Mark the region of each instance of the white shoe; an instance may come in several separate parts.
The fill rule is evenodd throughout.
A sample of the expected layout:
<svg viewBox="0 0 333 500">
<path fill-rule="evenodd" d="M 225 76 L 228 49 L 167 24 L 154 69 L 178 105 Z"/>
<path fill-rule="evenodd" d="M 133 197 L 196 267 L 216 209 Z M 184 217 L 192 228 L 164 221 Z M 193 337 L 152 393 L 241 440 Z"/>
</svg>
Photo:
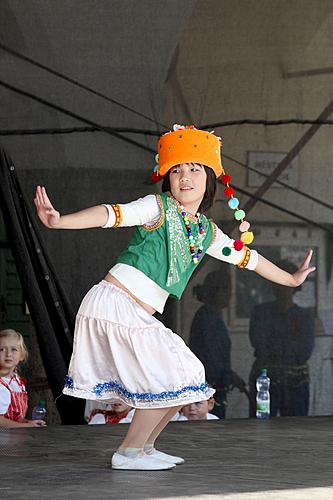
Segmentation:
<svg viewBox="0 0 333 500">
<path fill-rule="evenodd" d="M 172 463 L 176 465 L 182 464 L 186 461 L 183 458 L 175 456 L 170 455 L 163 452 L 157 451 L 159 450 L 154 449 L 154 451 L 150 453 L 147 454 L 152 457 L 163 461 L 168 463 Z"/>
<path fill-rule="evenodd" d="M 114 453 L 112 457 L 111 465 L 112 469 L 125 470 L 166 470 L 171 469 L 175 467 L 175 463 L 166 462 L 151 456 L 143 453 L 138 455 L 135 457 L 129 457 L 122 455 L 118 453 Z"/>
</svg>

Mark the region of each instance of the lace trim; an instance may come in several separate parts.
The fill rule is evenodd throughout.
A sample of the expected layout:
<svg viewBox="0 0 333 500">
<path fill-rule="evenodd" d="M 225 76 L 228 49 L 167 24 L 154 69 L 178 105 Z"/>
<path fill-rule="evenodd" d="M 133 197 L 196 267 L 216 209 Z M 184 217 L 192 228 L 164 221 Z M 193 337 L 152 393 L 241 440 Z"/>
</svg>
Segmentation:
<svg viewBox="0 0 333 500">
<path fill-rule="evenodd" d="M 148 231 L 153 231 L 157 229 L 163 225 L 165 218 L 165 213 L 162 200 L 160 195 L 156 195 L 156 199 L 158 203 L 160 210 L 160 214 L 159 218 L 153 225 L 145 224 L 142 225 L 143 228 Z"/>
<path fill-rule="evenodd" d="M 212 230 L 212 237 L 210 245 L 211 245 L 215 242 L 217 234 L 217 228 L 216 224 L 212 221 L 209 222 L 211 222 Z"/>
</svg>

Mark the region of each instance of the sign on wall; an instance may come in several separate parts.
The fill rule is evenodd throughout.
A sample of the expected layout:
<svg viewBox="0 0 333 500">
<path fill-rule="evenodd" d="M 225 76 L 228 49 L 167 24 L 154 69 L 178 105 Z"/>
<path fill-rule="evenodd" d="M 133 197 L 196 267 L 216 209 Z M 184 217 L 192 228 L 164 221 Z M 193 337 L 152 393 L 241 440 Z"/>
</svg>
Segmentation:
<svg viewBox="0 0 333 500">
<path fill-rule="evenodd" d="M 286 155 L 288 153 L 282 152 L 274 152 L 252 151 L 248 151 L 248 166 L 258 171 L 258 173 L 252 170 L 248 169 L 248 187 L 258 187 L 262 185 L 265 180 L 264 176 L 260 175 L 260 172 L 266 175 L 270 175 L 273 171 Z M 298 157 L 297 155 L 281 174 L 279 177 L 280 180 L 293 187 L 298 187 Z M 271 187 L 274 188 L 279 188 L 284 187 L 277 183 L 273 183 Z"/>
</svg>

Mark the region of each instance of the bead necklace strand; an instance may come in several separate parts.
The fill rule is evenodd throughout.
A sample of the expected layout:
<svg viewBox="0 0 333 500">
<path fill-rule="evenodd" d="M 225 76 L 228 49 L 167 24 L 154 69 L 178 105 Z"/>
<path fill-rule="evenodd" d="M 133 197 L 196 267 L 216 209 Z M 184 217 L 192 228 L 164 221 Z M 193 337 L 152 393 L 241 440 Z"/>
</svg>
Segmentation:
<svg viewBox="0 0 333 500">
<path fill-rule="evenodd" d="M 197 265 L 203 250 L 202 242 L 204 238 L 205 232 L 204 226 L 200 219 L 200 214 L 197 212 L 196 216 L 199 228 L 198 245 L 198 249 L 195 253 L 194 237 L 191 228 L 188 215 L 183 206 L 179 205 L 180 212 L 184 222 L 187 232 L 189 243 L 190 251 L 193 263 Z"/>
</svg>

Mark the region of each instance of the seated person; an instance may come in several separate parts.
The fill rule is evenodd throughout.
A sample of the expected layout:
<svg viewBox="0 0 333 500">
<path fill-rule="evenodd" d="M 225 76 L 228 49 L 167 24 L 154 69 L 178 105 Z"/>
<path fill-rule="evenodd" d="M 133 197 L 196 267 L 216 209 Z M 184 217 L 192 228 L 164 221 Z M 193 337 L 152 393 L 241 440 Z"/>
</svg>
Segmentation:
<svg viewBox="0 0 333 500">
<path fill-rule="evenodd" d="M 112 403 L 106 403 L 90 400 L 86 401 L 85 417 L 88 421 L 88 424 L 104 424 L 127 423 L 131 423 L 135 410 L 126 404 L 119 401 Z"/>
<path fill-rule="evenodd" d="M 209 398 L 211 399 L 189 404 L 184 406 L 180 411 L 172 420 L 175 421 L 198 420 L 215 420 L 220 418 L 215 415 L 209 412 L 214 408 L 215 401 L 213 397 Z"/>
<path fill-rule="evenodd" d="M 28 406 L 27 400 L 27 396 L 24 379 L 19 375 L 18 370 L 19 364 L 27 359 L 28 353 L 22 335 L 14 330 L 10 329 L 0 330 L 0 427 L 8 428 L 29 427 L 37 427 L 46 425 L 44 420 L 26 420 L 26 414 Z"/>
</svg>

